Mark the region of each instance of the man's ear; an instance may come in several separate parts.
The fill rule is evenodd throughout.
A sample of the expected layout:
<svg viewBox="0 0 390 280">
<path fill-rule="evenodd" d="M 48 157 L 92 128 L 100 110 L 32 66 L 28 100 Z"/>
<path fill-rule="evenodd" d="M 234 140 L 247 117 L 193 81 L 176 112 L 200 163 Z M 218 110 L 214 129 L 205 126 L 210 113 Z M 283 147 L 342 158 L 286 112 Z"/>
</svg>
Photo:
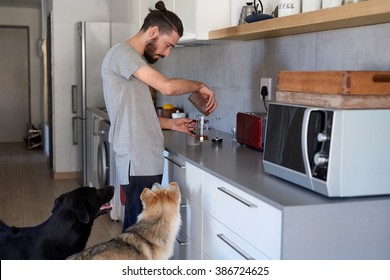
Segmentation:
<svg viewBox="0 0 390 280">
<path fill-rule="evenodd" d="M 153 39 L 157 37 L 158 35 L 159 37 L 159 30 L 158 26 L 152 26 L 149 31 L 149 35 L 151 39 Z"/>
</svg>

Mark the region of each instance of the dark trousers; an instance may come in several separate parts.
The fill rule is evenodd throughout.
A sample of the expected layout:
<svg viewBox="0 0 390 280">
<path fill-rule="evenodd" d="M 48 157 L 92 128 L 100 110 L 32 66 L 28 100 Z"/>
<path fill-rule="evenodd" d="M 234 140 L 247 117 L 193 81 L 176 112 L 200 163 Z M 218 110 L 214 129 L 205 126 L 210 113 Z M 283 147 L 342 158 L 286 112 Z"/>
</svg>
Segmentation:
<svg viewBox="0 0 390 280">
<path fill-rule="evenodd" d="M 140 198 L 140 196 L 144 188 L 149 188 L 150 190 L 155 182 L 161 184 L 163 175 L 147 176 L 129 176 L 129 185 L 122 185 L 123 188 L 126 195 L 125 209 L 125 213 L 122 232 L 124 232 L 127 228 L 136 223 L 138 215 L 142 212 L 143 207 Z"/>
</svg>

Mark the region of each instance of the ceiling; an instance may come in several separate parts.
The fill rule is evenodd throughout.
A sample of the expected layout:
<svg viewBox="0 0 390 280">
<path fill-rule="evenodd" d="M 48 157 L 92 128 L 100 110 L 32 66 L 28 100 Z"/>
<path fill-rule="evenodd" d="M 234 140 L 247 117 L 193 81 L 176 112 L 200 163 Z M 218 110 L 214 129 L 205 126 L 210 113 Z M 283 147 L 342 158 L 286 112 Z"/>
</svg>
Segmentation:
<svg viewBox="0 0 390 280">
<path fill-rule="evenodd" d="M 0 8 L 1 6 L 6 7 L 29 7 L 40 8 L 41 6 L 41 0 L 0 0 Z"/>
</svg>

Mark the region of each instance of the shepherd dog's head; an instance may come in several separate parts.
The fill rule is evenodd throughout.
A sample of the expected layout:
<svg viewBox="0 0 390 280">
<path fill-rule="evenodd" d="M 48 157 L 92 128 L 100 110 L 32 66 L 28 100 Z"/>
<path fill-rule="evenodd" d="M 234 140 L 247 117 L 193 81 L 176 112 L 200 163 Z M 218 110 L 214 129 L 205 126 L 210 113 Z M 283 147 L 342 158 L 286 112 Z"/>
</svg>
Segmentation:
<svg viewBox="0 0 390 280">
<path fill-rule="evenodd" d="M 138 221 L 143 220 L 152 220 L 158 218 L 167 219 L 173 221 L 177 220 L 177 226 L 178 228 L 181 222 L 180 215 L 180 205 L 181 199 L 180 190 L 176 182 L 172 182 L 165 188 L 160 185 L 161 184 L 155 183 L 151 189 L 145 188 L 141 194 L 140 198 L 142 202 L 143 206 L 143 212 L 138 216 Z"/>
</svg>

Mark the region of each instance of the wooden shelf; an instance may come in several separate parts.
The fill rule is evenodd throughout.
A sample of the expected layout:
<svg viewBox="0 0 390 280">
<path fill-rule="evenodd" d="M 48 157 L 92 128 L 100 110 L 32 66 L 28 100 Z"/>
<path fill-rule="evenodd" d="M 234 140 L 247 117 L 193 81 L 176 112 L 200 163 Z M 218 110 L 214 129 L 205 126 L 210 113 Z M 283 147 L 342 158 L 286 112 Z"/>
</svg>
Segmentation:
<svg viewBox="0 0 390 280">
<path fill-rule="evenodd" d="M 251 23 L 245 24 L 223 29 L 213 30 L 209 32 L 209 40 L 252 40 L 292 35 L 322 31 L 384 23 L 390 22 L 390 0 L 370 0 L 352 4 L 345 5 L 338 7 L 303 13 Z"/>
</svg>

